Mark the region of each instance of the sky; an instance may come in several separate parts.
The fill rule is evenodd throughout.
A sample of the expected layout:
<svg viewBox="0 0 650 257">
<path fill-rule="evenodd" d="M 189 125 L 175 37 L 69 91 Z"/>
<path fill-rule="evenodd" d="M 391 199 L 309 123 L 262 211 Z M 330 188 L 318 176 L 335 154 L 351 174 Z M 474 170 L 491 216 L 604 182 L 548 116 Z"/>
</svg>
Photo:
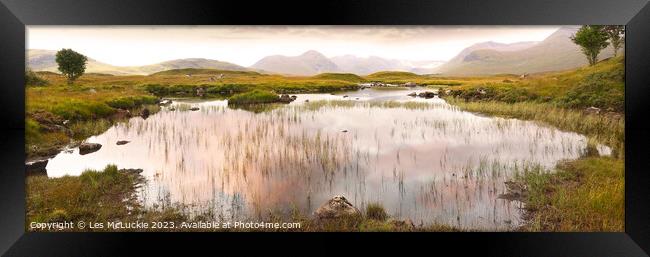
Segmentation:
<svg viewBox="0 0 650 257">
<path fill-rule="evenodd" d="M 134 66 L 152 64 L 175 59 L 188 58 L 205 58 L 229 62 L 244 66 L 250 66 L 265 56 L 274 55 L 297 56 L 309 50 L 315 50 L 329 57 L 351 54 L 362 57 L 375 56 L 384 58 L 417 61 L 446 61 L 473 44 L 488 41 L 507 43 L 526 41 L 540 41 L 559 29 L 559 26 L 28 26 L 26 35 L 27 49 L 37 49 L 58 50 L 62 48 L 70 48 L 98 61 L 119 66 Z"/>
</svg>

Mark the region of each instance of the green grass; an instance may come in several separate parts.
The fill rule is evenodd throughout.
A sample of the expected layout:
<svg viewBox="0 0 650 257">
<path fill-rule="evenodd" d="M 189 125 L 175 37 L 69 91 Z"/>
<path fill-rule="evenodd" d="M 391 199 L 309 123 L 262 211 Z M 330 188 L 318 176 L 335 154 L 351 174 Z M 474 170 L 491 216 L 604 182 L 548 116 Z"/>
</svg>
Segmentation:
<svg viewBox="0 0 650 257">
<path fill-rule="evenodd" d="M 469 101 L 497 101 L 510 103 L 521 102 L 540 102 L 551 103 L 560 107 L 579 109 L 593 106 L 609 111 L 622 113 L 624 109 L 624 55 L 602 61 L 593 66 L 589 66 L 561 72 L 552 72 L 532 75 L 526 79 L 513 78 L 501 81 L 488 81 L 468 82 L 461 86 L 453 88 L 450 93 L 451 96 Z"/>
<path fill-rule="evenodd" d="M 250 104 L 271 103 L 278 102 L 280 97 L 276 94 L 271 92 L 258 90 L 253 91 L 239 94 L 233 96 L 228 99 L 228 104 L 236 104 L 234 105 L 243 104 Z"/>
<path fill-rule="evenodd" d="M 116 166 L 110 164 L 102 171 L 94 171 L 90 170 L 83 172 L 79 177 L 67 176 L 56 178 L 49 178 L 45 176 L 28 176 L 27 181 L 27 220 L 38 222 L 76 221 L 82 220 L 87 221 L 104 221 L 124 218 L 129 216 L 128 206 L 133 205 L 134 187 L 142 180 L 135 175 L 119 172 Z"/>
<path fill-rule="evenodd" d="M 316 79 L 335 80 L 354 82 L 363 82 L 367 80 L 364 78 L 355 74 L 347 73 L 324 73 L 313 76 L 312 78 Z"/>
<path fill-rule="evenodd" d="M 624 200 L 624 160 L 605 157 L 589 157 L 572 161 L 563 162 L 557 166 L 557 172 L 541 174 L 537 173 L 527 173 L 522 179 L 528 186 L 529 197 L 526 201 L 526 208 L 528 212 L 528 222 L 521 230 L 528 231 L 605 231 L 620 232 L 624 231 L 624 213 L 625 209 Z"/>
</svg>

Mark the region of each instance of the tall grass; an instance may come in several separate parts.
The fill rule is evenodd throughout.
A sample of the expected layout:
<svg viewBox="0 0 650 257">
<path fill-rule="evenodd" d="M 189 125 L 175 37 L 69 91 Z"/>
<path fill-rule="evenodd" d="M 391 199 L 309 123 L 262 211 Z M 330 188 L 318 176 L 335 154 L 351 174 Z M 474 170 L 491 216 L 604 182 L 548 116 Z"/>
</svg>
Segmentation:
<svg viewBox="0 0 650 257">
<path fill-rule="evenodd" d="M 619 232 L 624 231 L 624 160 L 605 157 L 591 157 L 562 163 L 557 167 L 558 172 L 553 174 L 527 173 L 523 180 L 528 186 L 529 196 L 526 203 L 526 207 L 530 212 L 529 222 L 524 226 L 522 230 L 533 231 L 611 231 Z"/>
<path fill-rule="evenodd" d="M 615 149 L 615 154 L 619 157 L 624 157 L 625 125 L 625 121 L 624 116 L 615 114 L 588 114 L 578 110 L 562 108 L 547 103 L 521 102 L 512 104 L 494 101 L 480 102 L 468 102 L 460 99 L 452 98 L 446 100 L 451 104 L 455 105 L 467 111 L 527 120 L 540 121 L 559 128 L 560 129 L 580 133 L 588 136 Z"/>
</svg>

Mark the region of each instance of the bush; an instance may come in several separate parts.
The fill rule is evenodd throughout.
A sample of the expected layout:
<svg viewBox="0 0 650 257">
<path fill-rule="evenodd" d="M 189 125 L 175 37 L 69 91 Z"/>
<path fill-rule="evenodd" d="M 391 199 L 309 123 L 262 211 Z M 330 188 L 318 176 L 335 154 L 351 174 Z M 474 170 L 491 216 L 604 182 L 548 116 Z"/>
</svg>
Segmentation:
<svg viewBox="0 0 650 257">
<path fill-rule="evenodd" d="M 41 78 L 34 72 L 30 70 L 27 70 L 25 73 L 25 85 L 28 86 L 45 86 L 49 84 L 47 80 Z"/>
<path fill-rule="evenodd" d="M 371 203 L 367 205 L 366 210 L 366 217 L 370 219 L 378 220 L 382 221 L 387 219 L 388 215 L 385 210 L 381 204 L 373 203 Z"/>
<path fill-rule="evenodd" d="M 622 75 L 615 71 L 615 72 L 591 74 L 584 78 L 577 87 L 572 88 L 565 96 L 559 98 L 557 102 L 561 105 L 571 108 L 584 108 L 593 106 L 595 107 L 609 109 L 617 111 L 623 111 L 624 105 L 624 87 L 623 82 L 617 83 L 612 81 L 612 77 L 617 80 L 622 79 Z"/>
</svg>

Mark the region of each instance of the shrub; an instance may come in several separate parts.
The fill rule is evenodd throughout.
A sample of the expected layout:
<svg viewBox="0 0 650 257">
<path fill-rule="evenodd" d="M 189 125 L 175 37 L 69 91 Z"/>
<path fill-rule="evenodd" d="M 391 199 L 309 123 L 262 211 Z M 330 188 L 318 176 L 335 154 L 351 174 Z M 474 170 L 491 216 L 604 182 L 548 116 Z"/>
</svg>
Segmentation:
<svg viewBox="0 0 650 257">
<path fill-rule="evenodd" d="M 36 73 L 31 70 L 27 70 L 25 73 L 25 85 L 28 86 L 44 86 L 49 84 L 48 81 L 38 76 Z"/>
<path fill-rule="evenodd" d="M 382 205 L 377 203 L 371 203 L 367 205 L 366 210 L 366 217 L 370 219 L 378 220 L 382 221 L 387 219 L 388 215 Z"/>
</svg>

